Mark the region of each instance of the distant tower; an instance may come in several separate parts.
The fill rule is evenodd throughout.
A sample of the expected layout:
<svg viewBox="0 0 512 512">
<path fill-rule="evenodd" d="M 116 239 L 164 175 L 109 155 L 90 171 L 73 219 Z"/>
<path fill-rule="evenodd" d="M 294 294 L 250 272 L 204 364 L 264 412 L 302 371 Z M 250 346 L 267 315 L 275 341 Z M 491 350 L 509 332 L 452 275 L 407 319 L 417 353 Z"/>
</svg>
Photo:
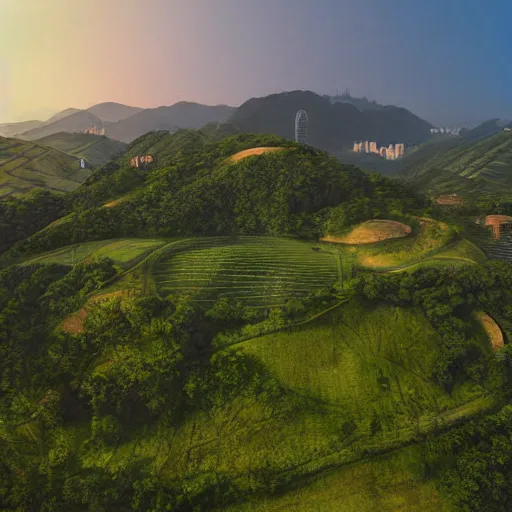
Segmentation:
<svg viewBox="0 0 512 512">
<path fill-rule="evenodd" d="M 301 109 L 297 113 L 295 119 L 295 141 L 303 144 L 307 144 L 308 132 L 308 117 L 306 111 Z"/>
<path fill-rule="evenodd" d="M 84 169 L 85 168 L 86 168 L 85 160 L 82 157 L 80 160 L 80 168 Z"/>
</svg>

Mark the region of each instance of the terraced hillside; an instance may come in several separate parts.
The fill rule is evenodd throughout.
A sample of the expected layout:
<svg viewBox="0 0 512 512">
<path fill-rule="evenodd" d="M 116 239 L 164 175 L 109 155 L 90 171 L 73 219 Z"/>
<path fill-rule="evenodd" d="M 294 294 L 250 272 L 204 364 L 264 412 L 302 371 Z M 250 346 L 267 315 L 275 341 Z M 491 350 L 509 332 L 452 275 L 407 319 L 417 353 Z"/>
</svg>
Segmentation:
<svg viewBox="0 0 512 512">
<path fill-rule="evenodd" d="M 80 169 L 78 158 L 54 149 L 16 139 L 0 138 L 0 196 L 25 193 L 36 187 L 44 188 L 58 192 L 68 192 L 77 188 L 92 172 L 88 169 Z"/>
<path fill-rule="evenodd" d="M 500 193 L 510 191 L 512 187 L 512 132 L 502 132 L 475 142 L 454 142 L 437 147 L 431 146 L 423 153 L 422 157 L 408 162 L 408 167 L 399 174 L 401 178 L 420 189 L 433 194 L 442 194 L 459 193 L 463 195 L 468 195 L 489 192 Z"/>
<path fill-rule="evenodd" d="M 184 294 L 192 297 L 195 301 L 214 302 L 220 295 L 242 300 L 249 305 L 265 307 L 284 303 L 293 296 L 302 296 L 319 289 L 331 286 L 338 278 L 337 261 L 333 254 L 326 252 L 316 252 L 312 250 L 312 244 L 288 239 L 278 239 L 267 237 L 242 237 L 235 240 L 227 238 L 197 240 L 194 247 L 184 252 L 163 256 L 154 268 L 153 273 L 159 293 L 163 296 L 173 293 Z"/>
<path fill-rule="evenodd" d="M 107 163 L 118 154 L 125 150 L 127 145 L 121 142 L 102 136 L 84 133 L 71 133 L 61 132 L 37 140 L 36 143 L 45 146 L 53 148 L 80 158 L 84 158 L 89 166 L 101 166 Z"/>
</svg>

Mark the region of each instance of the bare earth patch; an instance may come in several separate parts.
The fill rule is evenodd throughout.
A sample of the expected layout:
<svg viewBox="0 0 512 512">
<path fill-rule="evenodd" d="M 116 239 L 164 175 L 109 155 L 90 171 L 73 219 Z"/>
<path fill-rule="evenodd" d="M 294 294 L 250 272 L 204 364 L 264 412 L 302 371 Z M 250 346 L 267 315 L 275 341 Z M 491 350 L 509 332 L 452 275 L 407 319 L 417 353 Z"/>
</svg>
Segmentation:
<svg viewBox="0 0 512 512">
<path fill-rule="evenodd" d="M 230 157 L 229 161 L 233 163 L 237 162 L 241 160 L 250 156 L 259 155 L 266 153 L 282 151 L 290 148 L 282 147 L 258 147 L 241 151 Z"/>
<path fill-rule="evenodd" d="M 97 303 L 105 301 L 115 297 L 129 296 L 133 294 L 133 290 L 127 289 L 95 296 L 89 299 L 87 303 L 83 308 L 67 317 L 62 323 L 60 327 L 63 330 L 71 334 L 81 334 L 85 332 L 85 321 L 87 317 L 87 307 Z"/>
<path fill-rule="evenodd" d="M 69 316 L 62 322 L 61 327 L 64 331 L 73 334 L 81 334 L 85 332 L 84 326 L 87 315 L 87 311 L 83 308 Z"/>
<path fill-rule="evenodd" d="M 109 208 L 114 207 L 121 203 L 124 200 L 121 198 L 114 200 L 103 205 L 104 208 Z"/>
<path fill-rule="evenodd" d="M 501 235 L 501 229 L 502 225 L 506 224 L 510 224 L 512 221 L 512 217 L 505 215 L 489 215 L 485 217 L 485 227 L 491 227 L 493 234 L 494 239 L 500 239 Z"/>
<path fill-rule="evenodd" d="M 347 244 L 352 245 L 369 244 L 391 239 L 406 237 L 412 233 L 412 227 L 399 222 L 388 220 L 377 220 L 367 221 L 353 229 L 349 234 L 340 237 L 332 236 L 327 236 L 320 239 L 321 241 Z"/>
<path fill-rule="evenodd" d="M 492 349 L 496 351 L 504 346 L 504 337 L 502 332 L 500 328 L 493 318 L 483 311 L 479 311 L 475 313 L 475 318 L 479 321 L 487 334 L 491 342 Z"/>
<path fill-rule="evenodd" d="M 456 194 L 452 194 L 448 195 L 444 195 L 438 196 L 435 200 L 435 202 L 439 205 L 446 205 L 450 206 L 454 205 L 456 206 L 460 206 L 464 205 L 464 200 Z"/>
</svg>

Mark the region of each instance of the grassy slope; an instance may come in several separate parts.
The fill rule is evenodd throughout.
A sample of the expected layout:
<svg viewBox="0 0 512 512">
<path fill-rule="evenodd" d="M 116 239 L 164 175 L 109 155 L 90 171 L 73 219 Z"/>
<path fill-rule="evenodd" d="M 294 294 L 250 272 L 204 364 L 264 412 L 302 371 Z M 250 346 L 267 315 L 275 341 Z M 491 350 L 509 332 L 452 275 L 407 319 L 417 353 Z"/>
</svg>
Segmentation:
<svg viewBox="0 0 512 512">
<path fill-rule="evenodd" d="M 146 255 L 165 243 L 166 241 L 162 239 L 140 239 L 105 240 L 69 246 L 47 253 L 35 256 L 23 262 L 24 265 L 35 263 L 57 263 L 67 265 L 77 264 L 85 260 L 100 257 L 108 257 L 114 260 L 116 263 L 128 266 L 142 256 Z"/>
<path fill-rule="evenodd" d="M 415 158 L 410 160 L 407 167 L 401 175 L 404 179 L 429 192 L 437 194 L 457 192 L 471 194 L 486 191 L 502 192 L 504 188 L 509 190 L 512 185 L 511 175 L 512 163 L 512 134 L 503 132 L 474 142 L 461 142 L 434 146 L 428 146 Z"/>
<path fill-rule="evenodd" d="M 85 159 L 87 163 L 93 166 L 100 166 L 105 164 L 113 158 L 118 153 L 125 150 L 127 145 L 121 142 L 110 139 L 104 136 L 80 133 L 66 133 L 62 132 L 37 140 L 38 144 L 56 149 L 63 152 Z"/>
<path fill-rule="evenodd" d="M 440 413 L 444 407 L 453 407 L 466 400 L 475 390 L 460 388 L 449 397 L 430 380 L 430 373 L 438 355 L 438 337 L 421 312 L 413 310 L 387 307 L 383 306 L 375 309 L 363 303 L 352 303 L 329 315 L 329 322 L 321 322 L 294 334 L 279 333 L 241 343 L 242 350 L 257 357 L 287 388 L 330 405 L 342 408 L 348 416 L 363 421 L 375 412 L 382 417 L 385 429 L 408 428 L 417 414 L 427 422 L 430 415 Z M 304 360 L 309 363 L 304 367 Z"/>
<path fill-rule="evenodd" d="M 424 474 L 424 456 L 421 451 L 421 446 L 411 446 L 404 449 L 336 470 L 327 472 L 318 477 L 308 479 L 292 490 L 273 498 L 255 499 L 245 504 L 238 504 L 223 510 L 227 512 L 281 512 L 285 511 L 304 512 L 452 512 L 452 508 L 446 498 L 437 494 L 433 479 L 427 479 Z"/>
<path fill-rule="evenodd" d="M 399 269 L 393 270 L 391 272 L 412 272 L 420 268 L 447 266 L 457 266 L 471 264 L 482 264 L 486 259 L 485 254 L 475 245 L 471 242 L 465 239 L 460 239 L 449 245 L 439 252 L 435 253 L 432 257 L 426 258 L 420 262 L 411 264 Z"/>
<path fill-rule="evenodd" d="M 79 168 L 78 158 L 53 149 L 15 139 L 8 139 L 0 138 L 0 196 L 13 193 L 15 194 L 24 193 L 35 187 L 47 188 L 56 191 L 66 192 L 77 188 L 90 174 L 90 170 Z"/>
<path fill-rule="evenodd" d="M 414 473 L 415 456 L 404 462 L 399 455 L 389 463 L 377 460 L 355 466 L 347 466 L 369 455 L 397 448 L 416 439 L 417 435 L 454 422 L 492 406 L 492 400 L 482 388 L 470 383 L 460 383 L 449 396 L 431 381 L 429 374 L 438 353 L 437 337 L 420 311 L 381 306 L 377 308 L 352 302 L 297 331 L 270 335 L 244 342 L 227 350 L 238 350 L 256 357 L 286 392 L 277 402 L 263 395 L 253 398 L 237 396 L 221 400 L 208 413 L 196 409 L 176 431 L 165 427 L 135 432 L 133 438 L 109 454 L 92 453 L 88 464 L 112 469 L 135 457 L 141 457 L 165 478 L 172 481 L 197 472 L 212 473 L 236 479 L 238 485 L 249 490 L 253 484 L 251 476 L 264 468 L 272 468 L 279 474 L 296 478 L 319 473 L 326 469 L 345 466 L 340 476 L 276 499 L 285 508 L 262 506 L 254 510 L 295 510 L 288 507 L 303 495 L 314 501 L 321 492 L 329 507 L 316 510 L 335 510 L 341 493 L 352 507 L 345 510 L 402 510 L 393 507 L 407 500 L 425 499 L 432 488 Z M 359 478 L 359 485 L 350 492 L 350 483 Z M 335 486 L 343 482 L 349 487 L 336 490 Z M 250 510 L 239 505 L 231 510 Z M 376 471 L 381 477 L 374 481 Z"/>
</svg>

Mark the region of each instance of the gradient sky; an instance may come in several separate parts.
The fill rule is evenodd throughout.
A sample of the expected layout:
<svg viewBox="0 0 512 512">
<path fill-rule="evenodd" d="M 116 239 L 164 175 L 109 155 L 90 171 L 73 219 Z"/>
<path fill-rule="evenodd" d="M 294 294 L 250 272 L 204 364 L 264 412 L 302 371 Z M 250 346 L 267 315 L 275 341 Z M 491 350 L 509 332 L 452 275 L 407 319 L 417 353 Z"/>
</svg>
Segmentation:
<svg viewBox="0 0 512 512">
<path fill-rule="evenodd" d="M 494 117 L 512 118 L 512 35 L 511 31 L 512 3 L 508 0 L 320 0 L 0 0 L 0 122 L 42 118 L 67 107 L 86 108 L 102 101 L 112 101 L 144 107 L 166 106 L 182 100 L 237 106 L 249 98 L 287 90 L 306 89 L 325 94 L 349 88 L 355 97 L 365 95 L 381 103 L 404 106 L 433 123 L 469 123 Z"/>
</svg>

